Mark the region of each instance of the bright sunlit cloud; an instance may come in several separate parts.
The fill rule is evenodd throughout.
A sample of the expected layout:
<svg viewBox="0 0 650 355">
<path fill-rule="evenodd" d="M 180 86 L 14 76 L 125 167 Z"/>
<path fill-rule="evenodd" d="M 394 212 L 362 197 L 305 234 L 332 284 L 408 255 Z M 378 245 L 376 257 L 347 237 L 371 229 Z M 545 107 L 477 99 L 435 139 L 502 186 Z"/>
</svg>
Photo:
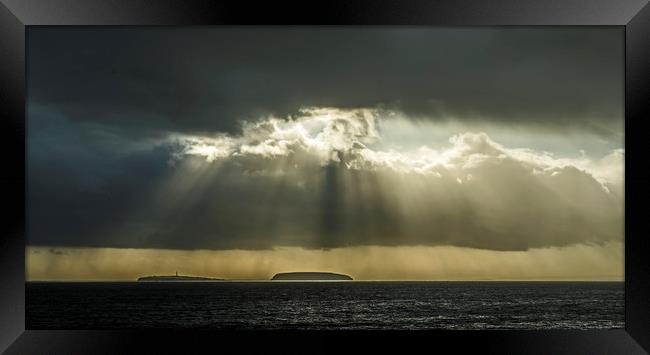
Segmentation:
<svg viewBox="0 0 650 355">
<path fill-rule="evenodd" d="M 459 132 L 448 137 L 446 144 L 439 146 L 422 145 L 416 149 L 406 150 L 389 150 L 373 149 L 374 143 L 382 142 L 385 146 L 400 142 L 384 142 L 380 128 L 386 122 L 389 127 L 396 120 L 394 112 L 368 109 L 344 110 L 333 108 L 306 108 L 301 110 L 301 116 L 282 118 L 271 117 L 252 123 L 244 123 L 242 133 L 237 136 L 222 134 L 215 137 L 172 135 L 169 140 L 179 142 L 183 148 L 179 154 L 203 156 L 209 162 L 230 157 L 255 156 L 266 158 L 285 156 L 303 151 L 316 156 L 322 165 L 343 162 L 348 169 L 371 169 L 379 167 L 386 167 L 399 172 L 441 175 L 436 169 L 457 170 L 468 170 L 491 158 L 512 159 L 531 166 L 535 172 L 554 174 L 555 170 L 570 166 L 586 171 L 603 184 L 620 184 L 623 178 L 624 150 L 620 148 L 611 150 L 607 155 L 598 159 L 588 158 L 582 150 L 581 156 L 572 158 L 558 157 L 553 153 L 526 148 L 507 148 L 491 139 L 485 132 Z M 402 128 L 410 123 L 412 131 L 419 128 L 403 119 Z M 427 132 L 434 137 L 436 132 Z"/>
</svg>

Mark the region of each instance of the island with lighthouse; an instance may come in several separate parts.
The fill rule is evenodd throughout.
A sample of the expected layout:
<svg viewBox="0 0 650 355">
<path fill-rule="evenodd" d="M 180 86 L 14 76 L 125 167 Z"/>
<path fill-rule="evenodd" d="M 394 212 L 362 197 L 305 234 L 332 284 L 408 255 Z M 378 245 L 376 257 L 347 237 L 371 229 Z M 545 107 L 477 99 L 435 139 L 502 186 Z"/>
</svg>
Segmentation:
<svg viewBox="0 0 650 355">
<path fill-rule="evenodd" d="M 151 276 L 144 276 L 137 279 L 138 282 L 172 282 L 195 281 L 223 281 L 226 279 L 205 277 L 190 276 L 180 275 L 176 271 L 175 275 L 167 275 L 157 276 L 158 275 Z"/>
</svg>

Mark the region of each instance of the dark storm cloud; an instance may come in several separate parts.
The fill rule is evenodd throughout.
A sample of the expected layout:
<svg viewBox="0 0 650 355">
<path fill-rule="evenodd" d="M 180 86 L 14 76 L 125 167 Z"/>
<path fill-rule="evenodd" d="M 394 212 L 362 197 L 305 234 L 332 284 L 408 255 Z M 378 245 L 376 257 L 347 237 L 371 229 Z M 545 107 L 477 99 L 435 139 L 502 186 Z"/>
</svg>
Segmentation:
<svg viewBox="0 0 650 355">
<path fill-rule="evenodd" d="M 118 220 L 122 210 L 141 198 L 143 191 L 147 191 L 149 185 L 166 176 L 171 148 L 163 145 L 140 149 L 131 141 L 101 125 L 70 121 L 58 115 L 39 108 L 32 108 L 28 114 L 27 171 L 27 212 L 29 236 L 30 241 L 52 245 L 84 244 L 92 241 L 92 236 L 105 229 L 110 229 Z"/>
<path fill-rule="evenodd" d="M 212 132 L 237 130 L 240 118 L 255 120 L 261 115 L 294 113 L 301 106 L 384 107 L 400 110 L 415 118 L 438 120 L 451 116 L 461 120 L 476 119 L 509 123 L 535 124 L 556 129 L 577 128 L 608 136 L 622 117 L 623 30 L 607 28 L 480 28 L 458 29 L 396 28 L 259 28 L 255 29 L 229 28 L 168 29 L 162 28 L 35 28 L 29 32 L 29 100 L 79 120 L 131 126 L 132 134 L 153 134 L 163 131 Z"/>
</svg>

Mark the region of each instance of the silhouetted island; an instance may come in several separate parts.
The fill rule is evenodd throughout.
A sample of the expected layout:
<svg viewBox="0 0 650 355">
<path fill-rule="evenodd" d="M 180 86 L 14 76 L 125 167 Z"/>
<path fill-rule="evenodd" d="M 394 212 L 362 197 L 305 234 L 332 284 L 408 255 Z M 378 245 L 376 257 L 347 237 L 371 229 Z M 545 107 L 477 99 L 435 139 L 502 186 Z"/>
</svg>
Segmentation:
<svg viewBox="0 0 650 355">
<path fill-rule="evenodd" d="M 328 272 L 289 272 L 287 273 L 281 273 L 275 274 L 271 280 L 301 280 L 305 281 L 338 280 L 353 280 L 353 278 L 347 275 Z"/>
<path fill-rule="evenodd" d="M 222 281 L 225 279 L 215 278 L 204 277 L 186 276 L 178 275 L 178 273 L 175 275 L 151 276 L 146 276 L 138 278 L 137 281 L 144 282 L 157 282 L 178 281 Z"/>
</svg>

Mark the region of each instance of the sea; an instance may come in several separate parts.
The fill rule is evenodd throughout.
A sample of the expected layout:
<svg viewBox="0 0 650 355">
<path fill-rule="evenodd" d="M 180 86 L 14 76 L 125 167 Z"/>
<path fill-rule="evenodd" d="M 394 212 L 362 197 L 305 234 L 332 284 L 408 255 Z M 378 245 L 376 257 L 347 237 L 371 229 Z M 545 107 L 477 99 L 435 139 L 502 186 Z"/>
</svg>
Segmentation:
<svg viewBox="0 0 650 355">
<path fill-rule="evenodd" d="M 225 282 L 26 282 L 26 329 L 35 329 L 215 328 L 220 329 L 303 329 L 307 330 L 388 329 L 603 329 L 624 328 L 624 282 L 396 282 L 347 281 L 329 282 L 246 282 L 229 281 Z"/>
</svg>

